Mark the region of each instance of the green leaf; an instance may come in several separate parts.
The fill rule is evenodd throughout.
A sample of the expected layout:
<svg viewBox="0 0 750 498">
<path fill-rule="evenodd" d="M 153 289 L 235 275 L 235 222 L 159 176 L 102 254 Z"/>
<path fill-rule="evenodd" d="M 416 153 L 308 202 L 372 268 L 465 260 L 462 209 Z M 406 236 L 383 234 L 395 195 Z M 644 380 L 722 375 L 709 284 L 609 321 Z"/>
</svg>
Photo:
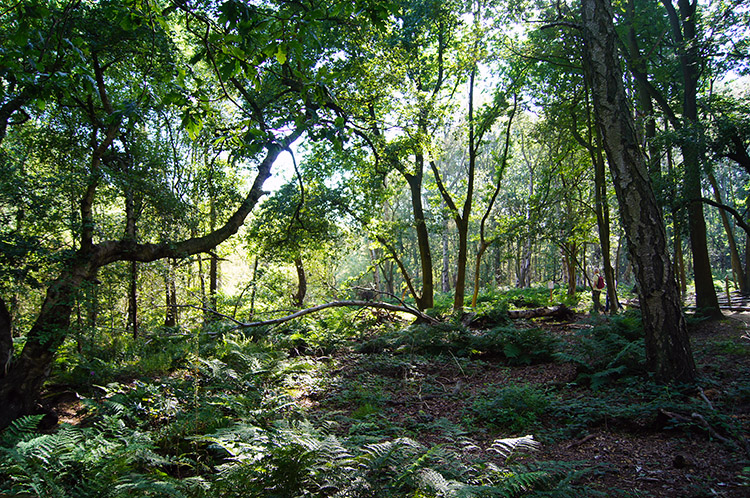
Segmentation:
<svg viewBox="0 0 750 498">
<path fill-rule="evenodd" d="M 278 62 L 282 65 L 286 63 L 287 59 L 287 53 L 286 49 L 283 45 L 279 45 L 276 53 L 275 56 Z"/>
</svg>

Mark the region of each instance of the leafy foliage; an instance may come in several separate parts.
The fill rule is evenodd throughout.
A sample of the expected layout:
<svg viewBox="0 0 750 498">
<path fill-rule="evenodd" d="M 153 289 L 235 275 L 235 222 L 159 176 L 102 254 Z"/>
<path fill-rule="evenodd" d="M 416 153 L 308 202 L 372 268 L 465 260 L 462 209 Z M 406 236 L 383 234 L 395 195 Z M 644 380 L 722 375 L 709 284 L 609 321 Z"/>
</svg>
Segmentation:
<svg viewBox="0 0 750 498">
<path fill-rule="evenodd" d="M 360 351 L 382 351 L 386 349 L 397 352 L 403 352 L 437 354 L 445 353 L 460 356 L 481 355 L 485 354 L 494 357 L 498 357 L 513 365 L 538 363 L 551 361 L 558 345 L 559 341 L 547 331 L 537 328 L 520 328 L 513 325 L 498 327 L 485 331 L 475 331 L 455 322 L 436 325 L 417 324 L 396 332 L 376 337 L 360 346 Z"/>
<path fill-rule="evenodd" d="M 550 405 L 550 398 L 548 393 L 538 387 L 527 385 L 512 385 L 504 387 L 492 387 L 486 390 L 481 396 L 476 398 L 468 411 L 474 419 L 487 424 L 499 430 L 519 433 L 532 430 L 538 426 L 541 417 Z"/>
<path fill-rule="evenodd" d="M 15 495 L 30 495 L 50 497 L 80 496 L 85 497 L 125 497 L 137 493 L 145 495 L 185 497 L 196 496 L 205 488 L 205 481 L 200 478 L 175 479 L 166 474 L 165 470 L 178 463 L 158 454 L 152 438 L 146 433 L 128 428 L 118 414 L 103 417 L 94 426 L 86 428 L 64 426 L 52 434 L 38 434 L 30 426 L 31 419 L 23 418 L 13 423 L 5 432 L 0 450 L 0 475 L 4 476 L 0 490 Z"/>
<path fill-rule="evenodd" d="M 592 388 L 597 388 L 620 377 L 644 373 L 645 349 L 643 331 L 638 312 L 630 312 L 604 320 L 594 320 L 590 325 L 578 330 L 573 340 L 565 350 L 555 355 L 558 360 L 570 362 L 576 366 L 578 373 L 578 383 L 590 384 Z"/>
</svg>

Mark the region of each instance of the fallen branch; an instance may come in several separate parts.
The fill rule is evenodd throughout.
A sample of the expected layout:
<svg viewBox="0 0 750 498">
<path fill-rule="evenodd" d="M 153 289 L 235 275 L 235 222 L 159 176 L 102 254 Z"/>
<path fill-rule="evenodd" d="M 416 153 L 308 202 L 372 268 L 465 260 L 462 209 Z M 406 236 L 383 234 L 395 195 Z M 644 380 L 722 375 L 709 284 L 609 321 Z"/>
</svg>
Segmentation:
<svg viewBox="0 0 750 498">
<path fill-rule="evenodd" d="M 703 427 L 708 432 L 711 437 L 734 449 L 743 448 L 748 455 L 750 455 L 750 449 L 746 440 L 743 438 L 739 441 L 735 441 L 719 434 L 700 413 L 694 412 L 689 416 L 665 410 L 660 408 L 659 410 L 663 415 L 680 423 L 688 424 L 697 422 L 699 426 Z"/>
<path fill-rule="evenodd" d="M 246 323 L 239 323 L 238 328 L 246 328 L 275 325 L 326 309 L 338 307 L 367 307 L 407 313 L 415 316 L 419 319 L 435 325 L 440 322 L 416 309 L 404 306 L 400 306 L 382 302 L 372 301 L 348 300 L 346 301 L 334 301 L 298 311 L 290 315 L 276 319 Z"/>
<path fill-rule="evenodd" d="M 589 434 L 584 437 L 578 440 L 572 442 L 568 444 L 565 448 L 567 449 L 571 449 L 580 446 L 585 443 L 597 437 L 593 434 Z"/>
<path fill-rule="evenodd" d="M 563 320 L 568 320 L 576 316 L 575 314 L 571 309 L 566 306 L 561 304 L 561 305 L 551 308 L 546 307 L 523 310 L 512 310 L 508 311 L 508 314 L 511 319 L 521 319 L 543 317 L 554 317 Z"/>
</svg>

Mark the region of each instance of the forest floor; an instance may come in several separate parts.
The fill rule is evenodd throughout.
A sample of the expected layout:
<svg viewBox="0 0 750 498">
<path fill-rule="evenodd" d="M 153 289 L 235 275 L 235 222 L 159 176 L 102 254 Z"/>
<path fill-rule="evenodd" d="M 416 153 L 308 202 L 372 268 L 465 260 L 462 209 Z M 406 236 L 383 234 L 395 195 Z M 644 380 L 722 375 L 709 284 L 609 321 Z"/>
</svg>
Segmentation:
<svg viewBox="0 0 750 498">
<path fill-rule="evenodd" d="M 494 439 L 532 434 L 543 443 L 541 451 L 532 457 L 539 461 L 566 462 L 583 471 L 583 481 L 606 496 L 700 497 L 705 496 L 750 497 L 750 457 L 747 444 L 750 426 L 750 313 L 727 313 L 724 321 L 691 323 L 691 341 L 703 388 L 689 394 L 698 413 L 677 406 L 681 412 L 670 411 L 662 391 L 651 397 L 637 386 L 630 388 L 619 385 L 593 390 L 587 386 L 576 386 L 577 371 L 572 363 L 556 362 L 513 367 L 483 356 L 467 362 L 455 357 L 400 359 L 350 351 L 326 359 L 336 365 L 330 370 L 335 376 L 324 390 L 300 391 L 297 400 L 322 419 L 330 419 L 332 413 L 343 412 L 361 422 L 361 427 L 345 427 L 350 434 L 369 430 L 391 432 L 392 437 L 406 435 L 428 445 L 453 443 L 457 433 L 471 437 L 481 448 L 488 448 Z M 488 391 L 510 385 L 531 386 L 564 398 L 514 433 L 499 426 L 478 424 L 471 416 L 473 402 Z M 534 323 L 562 338 L 590 325 L 584 322 L 538 321 Z M 612 413 L 592 413 L 607 405 L 620 407 Z M 560 401 L 566 406 L 566 417 L 560 417 Z M 721 415 L 716 406 L 732 407 Z M 373 423 L 373 412 L 379 421 Z"/>
<path fill-rule="evenodd" d="M 500 352 L 471 354 L 451 348 L 435 350 L 383 346 L 376 328 L 328 348 L 291 348 L 288 355 L 304 365 L 277 382 L 294 401 L 295 410 L 318 426 L 335 427 L 336 434 L 363 445 L 384 438 L 409 437 L 428 447 L 446 446 L 464 454 L 467 459 L 486 457 L 494 440 L 531 434 L 543 444 L 538 452 L 520 457 L 522 463 L 542 462 L 602 496 L 703 497 L 750 497 L 750 455 L 747 441 L 750 434 L 750 313 L 725 313 L 725 320 L 708 322 L 690 321 L 690 337 L 700 377 L 700 389 L 658 386 L 645 380 L 643 375 L 615 376 L 599 384 L 581 381 L 581 365 L 557 356 L 542 363 L 514 365 Z M 583 332 L 608 323 L 606 318 L 578 314 L 574 320 L 561 322 L 544 318 L 512 325 L 539 329 L 571 346 Z M 74 399 L 61 400 L 55 407 L 61 422 L 80 423 L 83 406 Z"/>
</svg>

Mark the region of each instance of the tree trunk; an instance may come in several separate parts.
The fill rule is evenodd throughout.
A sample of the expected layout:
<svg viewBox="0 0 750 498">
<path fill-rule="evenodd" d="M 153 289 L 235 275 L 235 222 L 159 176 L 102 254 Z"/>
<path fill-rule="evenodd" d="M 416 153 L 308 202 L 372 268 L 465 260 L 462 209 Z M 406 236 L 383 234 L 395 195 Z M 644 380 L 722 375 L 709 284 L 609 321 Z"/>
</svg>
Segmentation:
<svg viewBox="0 0 750 498">
<path fill-rule="evenodd" d="M 418 154 L 416 158 L 416 174 L 409 174 L 405 175 L 410 188 L 412 209 L 416 226 L 416 230 L 422 279 L 422 287 L 421 294 L 414 297 L 419 310 L 424 310 L 434 307 L 434 301 L 433 267 L 429 241 L 429 234 L 426 225 L 422 202 L 423 155 Z"/>
<path fill-rule="evenodd" d="M 0 378 L 5 377 L 9 370 L 13 355 L 12 319 L 9 311 L 4 300 L 0 297 Z"/>
<path fill-rule="evenodd" d="M 266 145 L 267 154 L 258 167 L 258 173 L 249 192 L 238 208 L 220 228 L 203 236 L 179 241 L 171 241 L 155 244 L 139 244 L 128 237 L 114 241 L 106 241 L 94 244 L 92 240 L 86 240 L 68 263 L 67 269 L 48 287 L 45 300 L 34 324 L 26 337 L 26 341 L 18 359 L 13 361 L 7 375 L 0 380 L 0 429 L 4 428 L 13 420 L 22 415 L 31 413 L 35 407 L 42 386 L 50 373 L 57 348 L 63 343 L 69 330 L 73 301 L 83 282 L 94 278 L 98 269 L 117 261 L 136 261 L 147 262 L 167 258 L 183 257 L 210 250 L 236 233 L 263 194 L 262 184 L 271 176 L 271 166 L 285 146 L 298 138 L 302 133 L 302 128 L 294 131 L 281 141 Z M 92 232 L 88 228 L 81 236 L 86 237 Z M 88 212 L 89 205 L 84 205 L 81 212 Z"/>
<path fill-rule="evenodd" d="M 379 268 L 378 264 L 379 258 L 378 254 L 378 250 L 374 248 L 370 248 L 370 253 L 371 261 L 373 269 L 373 282 L 375 286 L 375 290 L 378 292 L 378 296 L 383 291 Z"/>
<path fill-rule="evenodd" d="M 442 260 L 441 283 L 441 290 L 444 294 L 450 292 L 450 269 L 449 246 L 448 231 L 449 223 L 449 219 L 446 219 L 446 223 L 445 230 L 442 237 Z"/>
<path fill-rule="evenodd" d="M 129 285 L 128 296 L 128 326 L 132 332 L 133 338 L 138 338 L 139 333 L 138 326 L 138 307 L 137 290 L 138 268 L 138 264 L 135 260 L 130 263 Z"/>
<path fill-rule="evenodd" d="M 296 293 L 292 297 L 292 304 L 298 307 L 302 307 L 304 299 L 306 294 L 307 288 L 307 281 L 302 259 L 298 257 L 294 259 L 294 262 L 298 278 L 298 288 Z"/>
<path fill-rule="evenodd" d="M 619 308 L 619 299 L 617 293 L 616 280 L 610 257 L 611 250 L 610 237 L 610 229 L 609 208 L 607 200 L 607 193 L 604 158 L 600 147 L 596 147 L 592 154 L 594 159 L 595 179 L 595 208 L 600 244 L 602 252 L 602 265 L 604 276 L 606 283 L 606 301 L 609 305 L 608 312 L 613 314 L 617 312 Z"/>
<path fill-rule="evenodd" d="M 209 306 L 212 310 L 217 311 L 218 301 L 217 302 L 218 286 L 218 258 L 214 251 L 210 254 L 209 269 L 209 297 L 208 295 Z"/>
<path fill-rule="evenodd" d="M 672 4 L 672 0 L 661 0 L 667 11 L 675 41 L 678 45 L 678 52 L 683 82 L 683 129 L 691 135 L 685 138 L 681 147 L 684 167 L 684 183 L 687 205 L 688 219 L 696 294 L 696 308 L 701 315 L 711 318 L 722 318 L 713 281 L 707 243 L 707 233 L 701 198 L 701 152 L 697 98 L 697 92 L 701 69 L 699 49 L 700 45 L 696 29 L 696 11 L 697 3 L 689 0 L 678 0 L 679 15 Z"/>
<path fill-rule="evenodd" d="M 175 327 L 177 324 L 177 304 L 175 276 L 175 266 L 174 262 L 170 260 L 168 263 L 167 272 L 165 280 L 165 304 L 166 308 L 164 326 L 167 327 Z"/>
<path fill-rule="evenodd" d="M 481 261 L 484 254 L 488 246 L 487 242 L 482 238 L 479 243 L 479 247 L 476 256 L 474 268 L 474 286 L 472 298 L 472 302 L 471 306 L 476 307 L 477 303 L 480 284 L 480 273 Z"/>
<path fill-rule="evenodd" d="M 209 308 L 217 312 L 218 274 L 218 266 L 219 264 L 218 257 L 215 251 L 210 252 L 209 275 Z M 213 193 L 214 190 L 213 177 L 212 174 L 209 178 L 209 190 L 212 194 L 209 200 L 210 207 L 209 222 L 209 228 L 212 232 L 216 228 L 217 218 L 216 205 Z M 216 316 L 215 314 L 211 314 L 211 320 L 214 320 Z"/>
<path fill-rule="evenodd" d="M 740 291 L 744 293 L 747 289 L 745 286 L 745 276 L 736 242 L 727 214 L 723 209 L 718 209 L 719 213 L 727 238 L 730 254 L 732 268 L 734 273 L 737 277 L 735 281 L 739 283 Z M 713 174 L 709 172 L 707 177 L 713 190 L 715 200 L 721 205 L 722 200 L 717 180 Z"/>
<path fill-rule="evenodd" d="M 465 295 L 466 268 L 468 260 L 468 219 L 465 220 L 462 218 L 460 223 L 457 223 L 458 228 L 459 244 L 457 259 L 456 281 L 453 307 L 454 311 L 462 311 L 464 307 Z"/>
<path fill-rule="evenodd" d="M 565 272 L 565 276 L 567 284 L 567 292 L 568 296 L 575 296 L 577 284 L 576 279 L 576 268 L 575 253 L 577 249 L 574 243 L 572 246 L 567 246 L 563 248 Z"/>
<path fill-rule="evenodd" d="M 14 359 L 5 375 L 0 381 L 0 398 L 3 408 L 0 412 L 0 428 L 4 428 L 18 416 L 35 412 L 37 407 L 37 398 L 43 384 L 49 375 L 56 350 L 63 342 L 69 329 L 75 295 L 82 282 L 94 274 L 94 266 L 84 263 L 79 265 L 74 265 L 49 286 L 40 312 L 33 326 L 26 336 L 26 341 L 20 356 Z"/>
<path fill-rule="evenodd" d="M 596 119 L 601 132 L 615 187 L 628 244 L 628 249 L 636 274 L 645 334 L 647 367 L 660 382 L 693 382 L 697 375 L 687 332 L 687 327 L 681 310 L 679 294 L 668 253 L 666 233 L 654 193 L 651 187 L 644 157 L 638 143 L 624 88 L 617 49 L 617 36 L 614 29 L 612 8 L 609 0 L 582 0 L 585 60 L 592 83 Z"/>
</svg>

